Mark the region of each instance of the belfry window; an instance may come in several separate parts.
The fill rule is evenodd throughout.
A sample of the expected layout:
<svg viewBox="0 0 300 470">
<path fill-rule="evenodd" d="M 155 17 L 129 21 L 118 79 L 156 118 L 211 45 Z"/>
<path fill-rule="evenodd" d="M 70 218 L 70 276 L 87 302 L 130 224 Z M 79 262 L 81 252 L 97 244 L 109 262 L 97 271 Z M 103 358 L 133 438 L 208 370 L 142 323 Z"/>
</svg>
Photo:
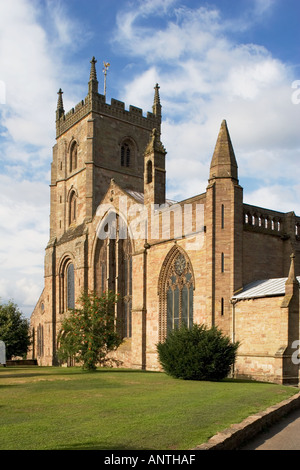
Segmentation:
<svg viewBox="0 0 300 470">
<path fill-rule="evenodd" d="M 130 166 L 131 154 L 131 149 L 128 143 L 124 143 L 121 147 L 121 166 L 125 167 L 129 167 Z"/>
<path fill-rule="evenodd" d="M 171 260 L 166 265 L 164 274 L 161 275 L 160 288 L 160 331 L 160 339 L 162 340 L 167 336 L 169 332 L 183 325 L 190 329 L 193 324 L 193 307 L 194 285 L 192 269 L 189 261 L 183 253 L 177 250 Z"/>
</svg>

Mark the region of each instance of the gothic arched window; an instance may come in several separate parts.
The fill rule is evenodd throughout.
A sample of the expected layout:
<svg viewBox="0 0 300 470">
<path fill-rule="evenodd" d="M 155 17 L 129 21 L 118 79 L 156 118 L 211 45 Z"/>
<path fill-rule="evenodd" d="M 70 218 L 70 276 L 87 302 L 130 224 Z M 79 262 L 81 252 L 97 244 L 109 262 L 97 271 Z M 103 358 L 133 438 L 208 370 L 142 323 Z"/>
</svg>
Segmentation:
<svg viewBox="0 0 300 470">
<path fill-rule="evenodd" d="M 67 297 L 67 309 L 74 309 L 75 307 L 75 292 L 74 273 L 74 266 L 72 263 L 68 265 L 67 270 L 67 293 L 66 291 Z"/>
<path fill-rule="evenodd" d="M 70 151 L 70 172 L 74 171 L 77 167 L 77 146 L 78 148 L 77 142 L 73 142 Z"/>
<path fill-rule="evenodd" d="M 110 213 L 102 224 L 103 229 L 98 234 L 98 239 L 95 254 L 95 290 L 100 294 L 107 290 L 111 290 L 119 294 L 119 300 L 116 306 L 116 322 L 117 328 L 122 337 L 127 338 L 131 337 L 132 331 L 132 256 L 131 240 L 127 234 L 127 229 L 123 219 L 115 213 Z"/>
<path fill-rule="evenodd" d="M 60 270 L 60 285 L 59 283 L 60 291 L 60 313 L 63 313 L 69 309 L 75 308 L 75 272 L 74 265 L 69 257 L 67 257 L 62 264 Z"/>
<path fill-rule="evenodd" d="M 190 262 L 183 252 L 175 249 L 168 256 L 163 266 L 160 278 L 159 292 L 160 298 L 160 340 L 164 339 L 170 331 L 183 325 L 189 328 L 193 325 L 193 302 L 194 278 Z"/>
<path fill-rule="evenodd" d="M 37 328 L 37 356 L 42 357 L 44 354 L 44 332 L 43 325 L 39 324 Z"/>
<path fill-rule="evenodd" d="M 125 167 L 129 167 L 131 162 L 131 152 L 132 154 L 131 146 L 129 145 L 130 144 L 126 142 L 122 144 L 121 149 L 121 166 Z"/>
<path fill-rule="evenodd" d="M 76 209 L 77 211 L 76 202 L 76 196 L 75 191 L 72 191 L 69 200 L 69 225 L 76 221 Z"/>
</svg>

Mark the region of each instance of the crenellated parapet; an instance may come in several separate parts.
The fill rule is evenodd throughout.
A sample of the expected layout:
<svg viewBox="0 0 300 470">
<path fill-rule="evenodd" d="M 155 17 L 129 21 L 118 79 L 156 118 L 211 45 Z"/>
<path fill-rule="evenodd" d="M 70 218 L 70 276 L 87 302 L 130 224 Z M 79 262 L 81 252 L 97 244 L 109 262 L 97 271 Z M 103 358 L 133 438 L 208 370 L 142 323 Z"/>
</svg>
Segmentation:
<svg viewBox="0 0 300 470">
<path fill-rule="evenodd" d="M 56 139 L 85 117 L 92 112 L 98 113 L 99 115 L 108 116 L 131 123 L 132 124 L 146 128 L 150 130 L 156 127 L 160 126 L 160 121 L 152 112 L 147 112 L 147 116 L 143 116 L 143 110 L 134 106 L 130 105 L 128 110 L 126 110 L 124 102 L 119 101 L 115 99 L 111 98 L 111 104 L 106 103 L 104 95 L 98 94 L 94 95 L 91 101 L 89 95 L 83 100 L 79 102 L 76 106 L 66 113 L 64 113 L 56 120 Z"/>
<path fill-rule="evenodd" d="M 300 217 L 295 216 L 293 212 L 289 213 L 285 213 L 266 209 L 250 205 L 244 204 L 243 207 L 243 218 L 244 230 L 255 232 L 263 233 L 280 237 L 284 239 L 293 238 L 300 241 Z"/>
<path fill-rule="evenodd" d="M 98 84 L 95 66 L 96 60 L 93 58 L 91 62 L 91 69 L 88 95 L 73 108 L 67 112 L 64 111 L 62 97 L 63 91 L 60 89 L 58 93 L 59 97 L 56 113 L 56 138 L 59 137 L 82 119 L 92 112 L 104 116 L 108 116 L 138 126 L 151 130 L 154 128 L 160 130 L 161 122 L 161 109 L 157 84 L 155 88 L 155 95 L 154 99 L 153 112 L 147 112 L 145 117 L 142 109 L 134 106 L 130 105 L 128 110 L 125 109 L 125 103 L 116 99 L 112 98 L 110 104 L 106 102 L 106 97 L 98 92 Z"/>
</svg>

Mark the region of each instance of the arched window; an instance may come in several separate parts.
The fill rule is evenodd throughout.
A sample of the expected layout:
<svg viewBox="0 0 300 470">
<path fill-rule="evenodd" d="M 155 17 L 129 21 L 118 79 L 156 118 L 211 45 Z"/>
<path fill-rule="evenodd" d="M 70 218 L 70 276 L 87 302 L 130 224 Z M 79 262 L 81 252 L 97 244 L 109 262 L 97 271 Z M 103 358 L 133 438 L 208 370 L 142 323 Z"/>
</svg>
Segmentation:
<svg viewBox="0 0 300 470">
<path fill-rule="evenodd" d="M 76 200 L 76 196 L 75 191 L 72 191 L 70 195 L 69 202 L 69 225 L 76 221 L 77 209 L 76 204 L 77 206 Z"/>
<path fill-rule="evenodd" d="M 37 356 L 41 357 L 44 356 L 44 332 L 43 325 L 39 324 L 37 328 Z"/>
<path fill-rule="evenodd" d="M 78 146 L 76 142 L 73 142 L 70 151 L 70 172 L 75 171 L 73 170 L 77 169 L 77 150 Z"/>
<path fill-rule="evenodd" d="M 152 182 L 152 162 L 150 159 L 147 163 L 147 184 L 148 184 Z"/>
<path fill-rule="evenodd" d="M 125 167 L 129 167 L 131 163 L 131 154 L 132 152 L 129 143 L 126 142 L 122 144 L 121 149 L 121 166 Z"/>
<path fill-rule="evenodd" d="M 194 278 L 190 262 L 186 255 L 175 248 L 167 258 L 162 268 L 159 285 L 160 307 L 160 317 L 159 322 L 160 340 L 164 339 L 170 331 L 183 325 L 189 328 L 193 325 L 193 302 Z"/>
<path fill-rule="evenodd" d="M 131 241 L 127 233 L 127 229 L 121 217 L 114 213 L 110 213 L 102 224 L 103 230 L 99 236 L 97 243 L 95 254 L 95 290 L 100 294 L 106 290 L 111 290 L 119 294 L 119 300 L 116 306 L 116 325 L 119 332 L 124 338 L 129 338 L 132 334 L 132 254 Z"/>
<path fill-rule="evenodd" d="M 72 263 L 68 265 L 67 272 L 67 309 L 71 309 L 75 308 L 75 294 L 74 275 L 74 266 Z"/>
<path fill-rule="evenodd" d="M 60 313 L 63 313 L 70 309 L 75 308 L 75 272 L 74 265 L 70 258 L 66 258 L 62 264 L 60 270 L 60 285 L 59 283 L 60 291 Z"/>
</svg>

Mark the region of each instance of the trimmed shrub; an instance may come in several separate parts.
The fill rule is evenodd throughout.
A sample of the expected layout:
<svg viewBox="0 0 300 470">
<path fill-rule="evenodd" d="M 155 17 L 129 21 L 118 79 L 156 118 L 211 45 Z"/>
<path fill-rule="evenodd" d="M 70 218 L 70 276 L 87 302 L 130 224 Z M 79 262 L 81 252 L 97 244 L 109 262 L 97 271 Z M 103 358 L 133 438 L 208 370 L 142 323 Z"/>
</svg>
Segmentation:
<svg viewBox="0 0 300 470">
<path fill-rule="evenodd" d="M 216 381 L 221 380 L 228 376 L 232 366 L 235 362 L 236 354 L 239 343 L 232 343 L 228 337 L 223 335 L 221 331 L 216 327 L 208 328 L 204 325 L 200 325 L 194 324 L 190 330 L 184 326 L 170 332 L 164 342 L 158 343 L 157 348 L 160 362 L 164 370 L 168 375 L 186 380 L 199 380 Z"/>
</svg>

